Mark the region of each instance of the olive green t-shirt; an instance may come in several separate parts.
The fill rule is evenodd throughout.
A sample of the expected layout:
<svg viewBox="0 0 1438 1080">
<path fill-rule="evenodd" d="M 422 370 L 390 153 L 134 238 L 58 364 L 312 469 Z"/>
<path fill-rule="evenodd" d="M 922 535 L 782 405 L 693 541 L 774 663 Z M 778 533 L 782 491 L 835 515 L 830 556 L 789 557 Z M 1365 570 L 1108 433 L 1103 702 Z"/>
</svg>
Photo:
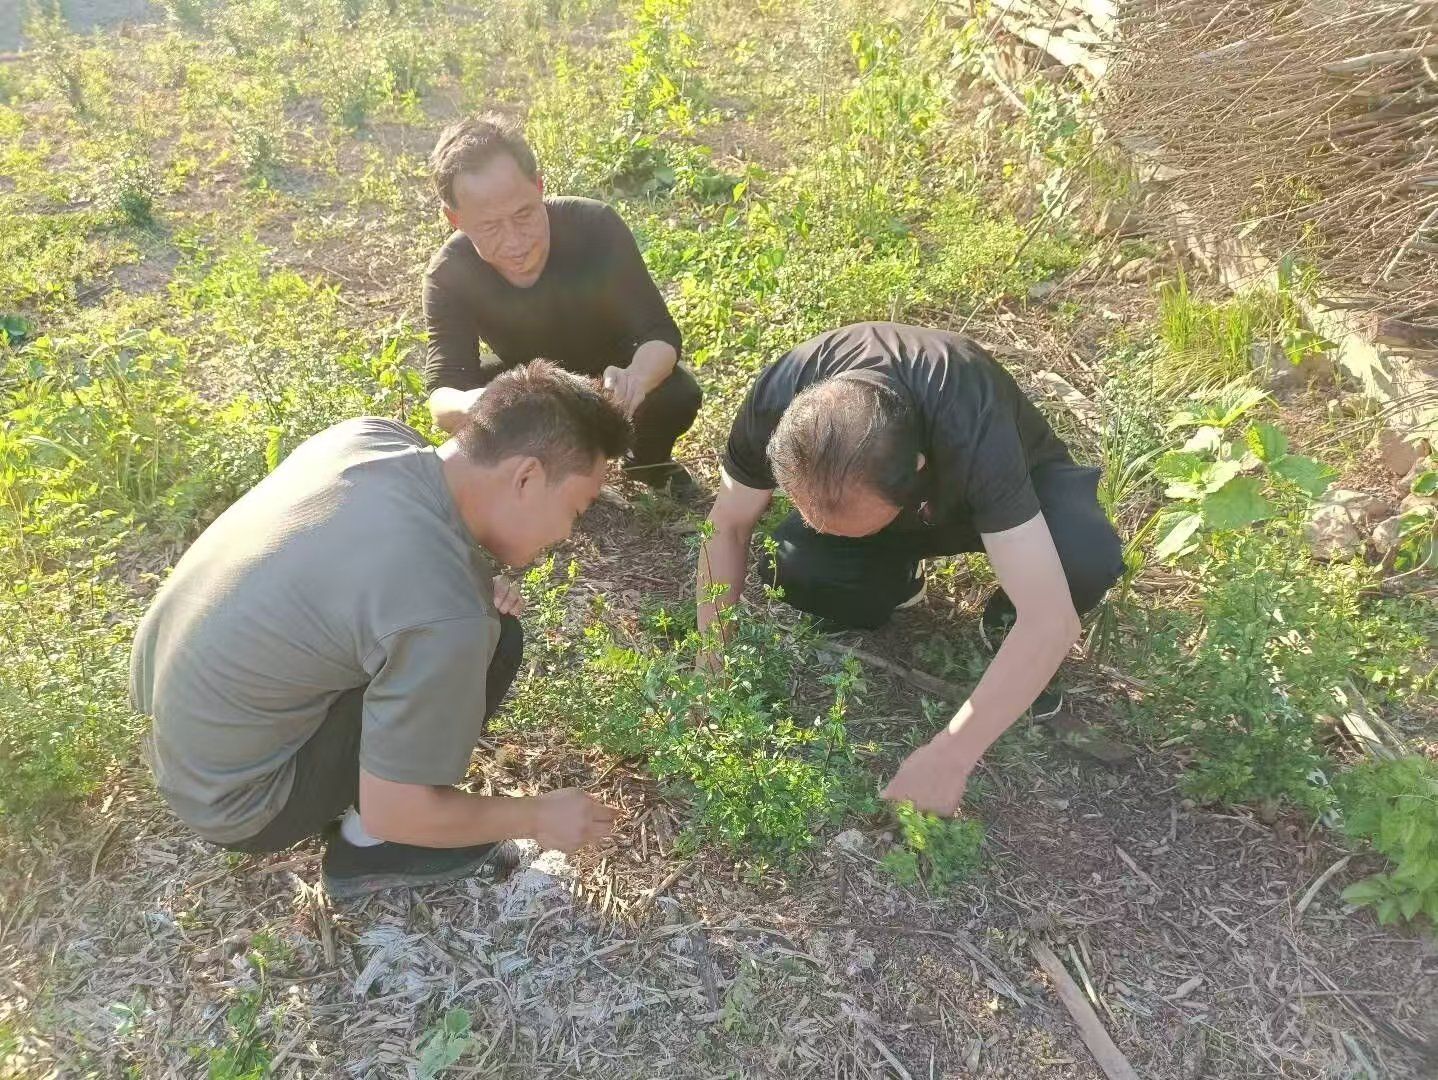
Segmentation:
<svg viewBox="0 0 1438 1080">
<path fill-rule="evenodd" d="M 145 745 L 160 790 L 177 815 L 205 838 L 224 843 L 252 837 L 278 813 L 290 793 L 296 752 L 318 728 L 340 693 L 365 684 L 359 765 L 372 775 L 397 782 L 443 786 L 462 780 L 484 721 L 487 670 L 499 637 L 489 565 L 458 516 L 435 451 L 415 430 L 391 420 L 365 418 L 340 423 L 302 443 L 276 470 L 221 515 L 184 554 L 137 629 L 131 660 L 131 703 L 154 720 Z"/>
</svg>

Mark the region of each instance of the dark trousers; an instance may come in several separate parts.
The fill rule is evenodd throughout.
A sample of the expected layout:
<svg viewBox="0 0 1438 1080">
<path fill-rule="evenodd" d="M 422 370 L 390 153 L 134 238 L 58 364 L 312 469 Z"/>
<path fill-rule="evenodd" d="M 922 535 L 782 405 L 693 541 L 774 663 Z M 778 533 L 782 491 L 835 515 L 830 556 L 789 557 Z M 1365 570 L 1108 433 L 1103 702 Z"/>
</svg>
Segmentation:
<svg viewBox="0 0 1438 1080">
<path fill-rule="evenodd" d="M 775 530 L 776 556 L 760 560 L 764 582 L 782 587 L 785 600 L 795 607 L 843 628 L 872 629 L 885 624 L 899 603 L 912 595 L 916 564 L 923 558 L 983 550 L 981 537 L 968 520 L 889 527 L 868 537 L 848 538 L 821 534 L 809 528 L 795 511 Z M 1077 612 L 1092 609 L 1123 572 L 1122 544 L 1097 500 L 1098 470 L 1063 461 L 1039 465 L 1030 476 L 1065 573 Z M 992 610 L 1013 609 L 1001 589 L 990 602 Z"/>
<path fill-rule="evenodd" d="M 362 706 L 366 685 L 347 690 L 336 699 L 319 729 L 304 743 L 296 754 L 294 779 L 290 795 L 278 815 L 253 837 L 221 846 L 250 855 L 283 850 L 320 831 L 358 801 Z M 501 634 L 488 670 L 485 720 L 492 716 L 513 682 L 521 662 L 523 647 L 523 632 L 517 617 L 500 615 Z"/>
<path fill-rule="evenodd" d="M 702 402 L 702 391 L 692 371 L 686 365 L 678 364 L 668 378 L 646 396 L 633 418 L 635 435 L 633 445 L 624 462 L 626 469 L 636 470 L 669 462 L 672 458 L 674 444 L 694 423 Z M 496 376 L 510 367 L 493 355 L 481 356 L 478 385 L 485 386 Z"/>
</svg>

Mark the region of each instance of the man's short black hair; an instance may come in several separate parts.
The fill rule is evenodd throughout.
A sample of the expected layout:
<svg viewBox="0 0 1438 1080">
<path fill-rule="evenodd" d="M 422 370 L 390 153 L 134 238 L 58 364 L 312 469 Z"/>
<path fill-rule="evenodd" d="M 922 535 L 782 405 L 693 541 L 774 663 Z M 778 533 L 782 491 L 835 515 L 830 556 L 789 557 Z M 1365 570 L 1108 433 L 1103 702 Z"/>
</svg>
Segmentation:
<svg viewBox="0 0 1438 1080">
<path fill-rule="evenodd" d="M 430 156 L 431 175 L 436 192 L 445 206 L 452 210 L 456 208 L 454 185 L 456 178 L 462 173 L 478 169 L 499 155 L 508 155 L 528 178 L 537 179 L 539 175 L 537 159 L 518 125 L 500 113 L 488 112 L 455 122 L 443 130 Z"/>
<path fill-rule="evenodd" d="M 909 507 L 917 497 L 921 480 L 917 459 L 923 451 L 921 427 L 913 409 L 901 394 L 876 382 L 841 375 L 807 388 L 797 395 L 784 413 L 769 442 L 768 456 L 777 484 L 788 492 L 802 491 L 817 509 L 827 514 L 840 508 L 856 486 L 863 486 L 899 508 Z"/>
<path fill-rule="evenodd" d="M 534 457 L 542 463 L 550 483 L 558 482 L 573 473 L 590 471 L 598 458 L 615 459 L 630 449 L 632 425 L 622 408 L 594 382 L 563 370 L 542 358 L 497 375 L 480 396 L 455 436 L 464 454 L 477 464 L 490 465 L 514 456 Z"/>
</svg>

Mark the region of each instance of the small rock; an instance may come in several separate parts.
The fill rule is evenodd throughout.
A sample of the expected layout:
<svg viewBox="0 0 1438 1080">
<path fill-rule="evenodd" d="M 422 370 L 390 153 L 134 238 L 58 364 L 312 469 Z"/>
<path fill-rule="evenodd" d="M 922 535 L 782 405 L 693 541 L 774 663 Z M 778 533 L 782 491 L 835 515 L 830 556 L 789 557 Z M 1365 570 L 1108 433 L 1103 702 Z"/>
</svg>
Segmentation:
<svg viewBox="0 0 1438 1080">
<path fill-rule="evenodd" d="M 1387 470 L 1400 477 L 1409 473 L 1424 456 L 1423 448 L 1416 442 L 1411 442 L 1391 428 L 1384 428 L 1374 441 L 1384 466 Z"/>
<path fill-rule="evenodd" d="M 851 828 L 836 835 L 831 841 L 831 845 L 834 849 L 858 853 L 863 851 L 867 844 L 867 840 L 863 833 L 856 829 Z"/>
<path fill-rule="evenodd" d="M 1364 538 L 1357 525 L 1345 507 L 1335 504 L 1320 504 L 1311 511 L 1306 527 L 1306 537 L 1314 555 L 1322 559 L 1334 559 L 1353 555 L 1363 546 Z"/>
<path fill-rule="evenodd" d="M 1030 300 L 1039 301 L 1044 299 L 1054 292 L 1058 287 L 1058 282 L 1052 280 L 1038 281 L 1030 287 L 1027 295 Z"/>
<path fill-rule="evenodd" d="M 1402 515 L 1395 515 L 1381 521 L 1374 527 L 1370 537 L 1370 542 L 1376 554 L 1385 561 L 1391 556 L 1398 546 L 1401 536 Z"/>
<path fill-rule="evenodd" d="M 1359 525 L 1366 526 L 1392 515 L 1394 511 L 1391 505 L 1379 497 L 1368 493 L 1349 489 L 1331 488 L 1321 498 L 1320 505 L 1332 505 L 1342 507 Z"/>
<path fill-rule="evenodd" d="M 1116 270 L 1115 277 L 1119 282 L 1131 284 L 1153 281 L 1163 276 L 1163 272 L 1154 259 L 1147 257 L 1139 257 L 1126 262 Z"/>
<path fill-rule="evenodd" d="M 1410 493 L 1404 497 L 1400 504 L 1399 509 L 1400 514 L 1409 512 L 1426 506 L 1438 508 L 1438 496 Z"/>
</svg>

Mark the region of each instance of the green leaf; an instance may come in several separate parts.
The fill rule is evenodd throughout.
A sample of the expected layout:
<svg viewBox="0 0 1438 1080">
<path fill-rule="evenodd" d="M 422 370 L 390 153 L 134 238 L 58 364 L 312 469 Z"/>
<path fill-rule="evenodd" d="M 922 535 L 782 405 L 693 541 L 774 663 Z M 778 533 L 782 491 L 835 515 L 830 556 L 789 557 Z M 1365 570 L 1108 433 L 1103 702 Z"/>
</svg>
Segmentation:
<svg viewBox="0 0 1438 1080">
<path fill-rule="evenodd" d="M 1255 423 L 1248 428 L 1245 438 L 1246 443 L 1255 455 L 1263 462 L 1272 463 L 1283 457 L 1287 453 L 1288 441 L 1282 431 L 1273 425 L 1265 423 Z"/>
<path fill-rule="evenodd" d="M 1341 895 L 1345 902 L 1358 907 L 1368 906 L 1377 902 L 1387 895 L 1384 875 L 1376 874 L 1352 884 L 1344 889 Z"/>
<path fill-rule="evenodd" d="M 1167 483 L 1165 493 L 1169 498 L 1196 499 L 1203 493 L 1203 474 L 1209 462 L 1197 454 L 1181 451 L 1174 451 L 1162 455 L 1155 464 L 1155 475 Z"/>
<path fill-rule="evenodd" d="M 1273 515 L 1273 506 L 1263 497 L 1259 480 L 1253 477 L 1236 476 L 1202 500 L 1201 509 L 1204 521 L 1212 528 L 1224 530 L 1241 528 Z"/>
<path fill-rule="evenodd" d="M 1242 463 L 1238 460 L 1227 458 L 1210 463 L 1202 470 L 1202 489 L 1205 494 L 1215 492 L 1224 487 L 1242 471 Z"/>
<path fill-rule="evenodd" d="M 1160 518 L 1158 524 L 1161 535 L 1154 548 L 1153 555 L 1162 562 L 1174 558 L 1193 547 L 1193 538 L 1203 523 L 1203 515 L 1195 511 L 1185 510 L 1174 512 L 1166 512 Z"/>
<path fill-rule="evenodd" d="M 1309 457 L 1298 455 L 1287 455 L 1270 464 L 1271 471 L 1296 485 L 1315 498 L 1323 494 L 1338 475 L 1337 471 Z"/>
<path fill-rule="evenodd" d="M 465 1009 L 457 1007 L 450 1010 L 444 1015 L 443 1026 L 444 1032 L 452 1037 L 462 1036 L 469 1033 L 472 1023 L 471 1014 Z"/>
<path fill-rule="evenodd" d="M 1186 442 L 1182 448 L 1183 452 L 1214 454 L 1218 452 L 1222 439 L 1222 431 L 1219 427 L 1205 425 L 1199 428 Z"/>
<path fill-rule="evenodd" d="M 277 468 L 281 460 L 282 442 L 284 432 L 282 428 L 276 425 L 272 425 L 267 430 L 267 438 L 265 450 L 265 460 L 267 471 L 272 472 Z"/>
<path fill-rule="evenodd" d="M 1411 486 L 1411 493 L 1422 496 L 1433 495 L 1438 492 L 1438 470 L 1426 470 L 1416 476 Z"/>
</svg>

